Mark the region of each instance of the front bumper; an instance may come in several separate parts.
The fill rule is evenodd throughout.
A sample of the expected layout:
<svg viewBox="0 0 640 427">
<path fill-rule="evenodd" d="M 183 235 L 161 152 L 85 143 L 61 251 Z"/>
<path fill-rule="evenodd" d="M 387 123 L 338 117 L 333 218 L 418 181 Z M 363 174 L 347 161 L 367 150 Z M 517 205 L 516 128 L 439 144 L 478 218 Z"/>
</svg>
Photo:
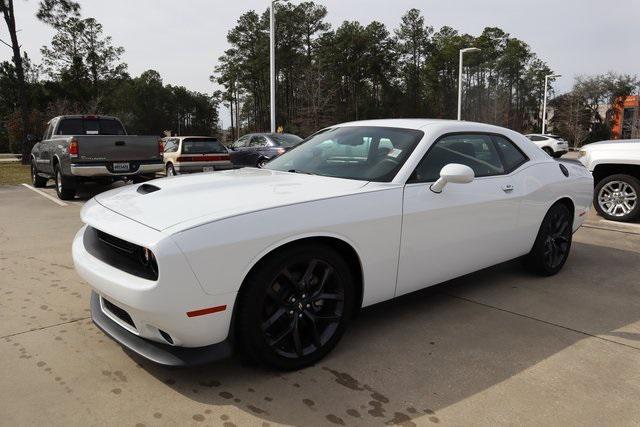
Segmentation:
<svg viewBox="0 0 640 427">
<path fill-rule="evenodd" d="M 72 254 L 76 271 L 91 287 L 96 294 L 126 314 L 126 323 L 112 310 L 101 310 L 108 317 L 131 337 L 126 342 L 140 339 L 161 344 L 161 348 L 168 346 L 174 348 L 204 348 L 226 341 L 229 335 L 233 308 L 237 293 L 229 292 L 213 295 L 205 293 L 181 250 L 176 246 L 171 237 L 142 225 L 105 208 L 93 199 L 85 204 L 82 213 L 83 221 L 93 227 L 111 235 L 149 249 L 154 253 L 158 261 L 159 273 L 157 280 L 150 280 L 127 272 L 113 265 L 109 259 L 103 258 L 90 246 L 94 240 L 87 238 L 87 225 L 77 233 L 72 246 Z M 199 315 L 191 315 L 195 312 L 224 305 L 223 310 Z"/>
<path fill-rule="evenodd" d="M 193 366 L 205 364 L 225 359 L 231 356 L 233 351 L 230 341 L 226 340 L 220 343 L 198 348 L 192 348 L 176 347 L 151 341 L 143 338 L 132 333 L 106 315 L 102 308 L 99 295 L 92 291 L 91 300 L 91 318 L 95 325 L 111 338 L 128 350 L 146 359 L 159 364 L 169 366 Z"/>
<path fill-rule="evenodd" d="M 140 164 L 134 169 L 127 172 L 113 172 L 108 169 L 106 165 L 102 164 L 82 164 L 78 163 L 70 165 L 71 173 L 73 176 L 88 177 L 119 176 L 129 176 L 136 175 L 153 174 L 164 170 L 164 163 L 160 162 L 161 163 L 148 163 Z"/>
</svg>

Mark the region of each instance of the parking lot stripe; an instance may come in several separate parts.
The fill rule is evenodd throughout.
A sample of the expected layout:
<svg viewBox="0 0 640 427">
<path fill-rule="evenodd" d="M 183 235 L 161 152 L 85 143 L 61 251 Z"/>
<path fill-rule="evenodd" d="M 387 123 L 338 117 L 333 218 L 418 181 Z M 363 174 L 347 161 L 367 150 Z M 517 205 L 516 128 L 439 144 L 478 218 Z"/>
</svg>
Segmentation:
<svg viewBox="0 0 640 427">
<path fill-rule="evenodd" d="M 57 204 L 60 206 L 68 206 L 68 204 L 61 201 L 48 194 L 45 193 L 25 183 L 21 184 L 27 188 L 39 194 Z"/>
</svg>

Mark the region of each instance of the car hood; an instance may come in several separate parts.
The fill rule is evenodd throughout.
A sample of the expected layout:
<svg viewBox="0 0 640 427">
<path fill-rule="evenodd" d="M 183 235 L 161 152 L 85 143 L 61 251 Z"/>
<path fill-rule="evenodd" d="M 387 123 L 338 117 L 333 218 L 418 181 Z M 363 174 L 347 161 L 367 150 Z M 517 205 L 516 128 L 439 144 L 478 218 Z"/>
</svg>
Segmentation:
<svg viewBox="0 0 640 427">
<path fill-rule="evenodd" d="M 635 150 L 640 149 L 640 140 L 613 140 L 609 141 L 602 141 L 588 144 L 580 148 L 586 151 L 591 151 L 600 149 L 605 150 L 624 150 L 631 149 Z"/>
<path fill-rule="evenodd" d="M 180 176 L 153 180 L 144 184 L 123 187 L 96 196 L 96 201 L 105 207 L 128 218 L 159 231 L 163 231 L 172 228 L 182 229 L 225 218 L 251 212 L 292 204 L 352 194 L 366 186 L 368 182 L 353 180 L 309 175 L 252 168 Z"/>
</svg>

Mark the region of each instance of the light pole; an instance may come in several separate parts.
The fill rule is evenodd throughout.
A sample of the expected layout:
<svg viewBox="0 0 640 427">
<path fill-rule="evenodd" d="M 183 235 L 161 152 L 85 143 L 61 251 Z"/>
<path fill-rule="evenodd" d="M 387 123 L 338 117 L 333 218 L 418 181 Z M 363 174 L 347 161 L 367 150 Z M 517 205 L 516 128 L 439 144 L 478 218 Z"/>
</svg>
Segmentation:
<svg viewBox="0 0 640 427">
<path fill-rule="evenodd" d="M 543 105 L 542 131 L 542 134 L 545 134 L 546 128 L 546 120 L 547 100 L 548 86 L 548 82 L 549 78 L 557 78 L 562 76 L 558 74 L 550 74 L 545 76 L 544 96 Z"/>
<path fill-rule="evenodd" d="M 464 48 L 459 51 L 459 67 L 458 90 L 458 103 L 457 120 L 459 121 L 461 120 L 462 100 L 462 81 L 463 61 L 463 57 L 464 53 L 480 51 L 481 49 L 473 47 L 468 48 Z"/>
<path fill-rule="evenodd" d="M 274 8 L 275 4 L 278 0 L 270 0 L 270 130 L 273 134 L 276 130 L 276 78 L 275 55 L 275 12 Z"/>
</svg>

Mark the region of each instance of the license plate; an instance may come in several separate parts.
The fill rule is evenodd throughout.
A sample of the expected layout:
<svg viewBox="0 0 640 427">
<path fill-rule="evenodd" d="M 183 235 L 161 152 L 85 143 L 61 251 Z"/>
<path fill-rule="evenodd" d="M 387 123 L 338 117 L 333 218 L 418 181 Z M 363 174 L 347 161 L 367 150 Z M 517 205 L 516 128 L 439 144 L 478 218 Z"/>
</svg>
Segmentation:
<svg viewBox="0 0 640 427">
<path fill-rule="evenodd" d="M 213 172 L 214 170 L 214 168 L 212 167 L 203 167 L 203 172 Z"/>
<path fill-rule="evenodd" d="M 130 166 L 129 163 L 113 163 L 113 171 L 116 172 L 127 172 L 130 170 Z"/>
</svg>

